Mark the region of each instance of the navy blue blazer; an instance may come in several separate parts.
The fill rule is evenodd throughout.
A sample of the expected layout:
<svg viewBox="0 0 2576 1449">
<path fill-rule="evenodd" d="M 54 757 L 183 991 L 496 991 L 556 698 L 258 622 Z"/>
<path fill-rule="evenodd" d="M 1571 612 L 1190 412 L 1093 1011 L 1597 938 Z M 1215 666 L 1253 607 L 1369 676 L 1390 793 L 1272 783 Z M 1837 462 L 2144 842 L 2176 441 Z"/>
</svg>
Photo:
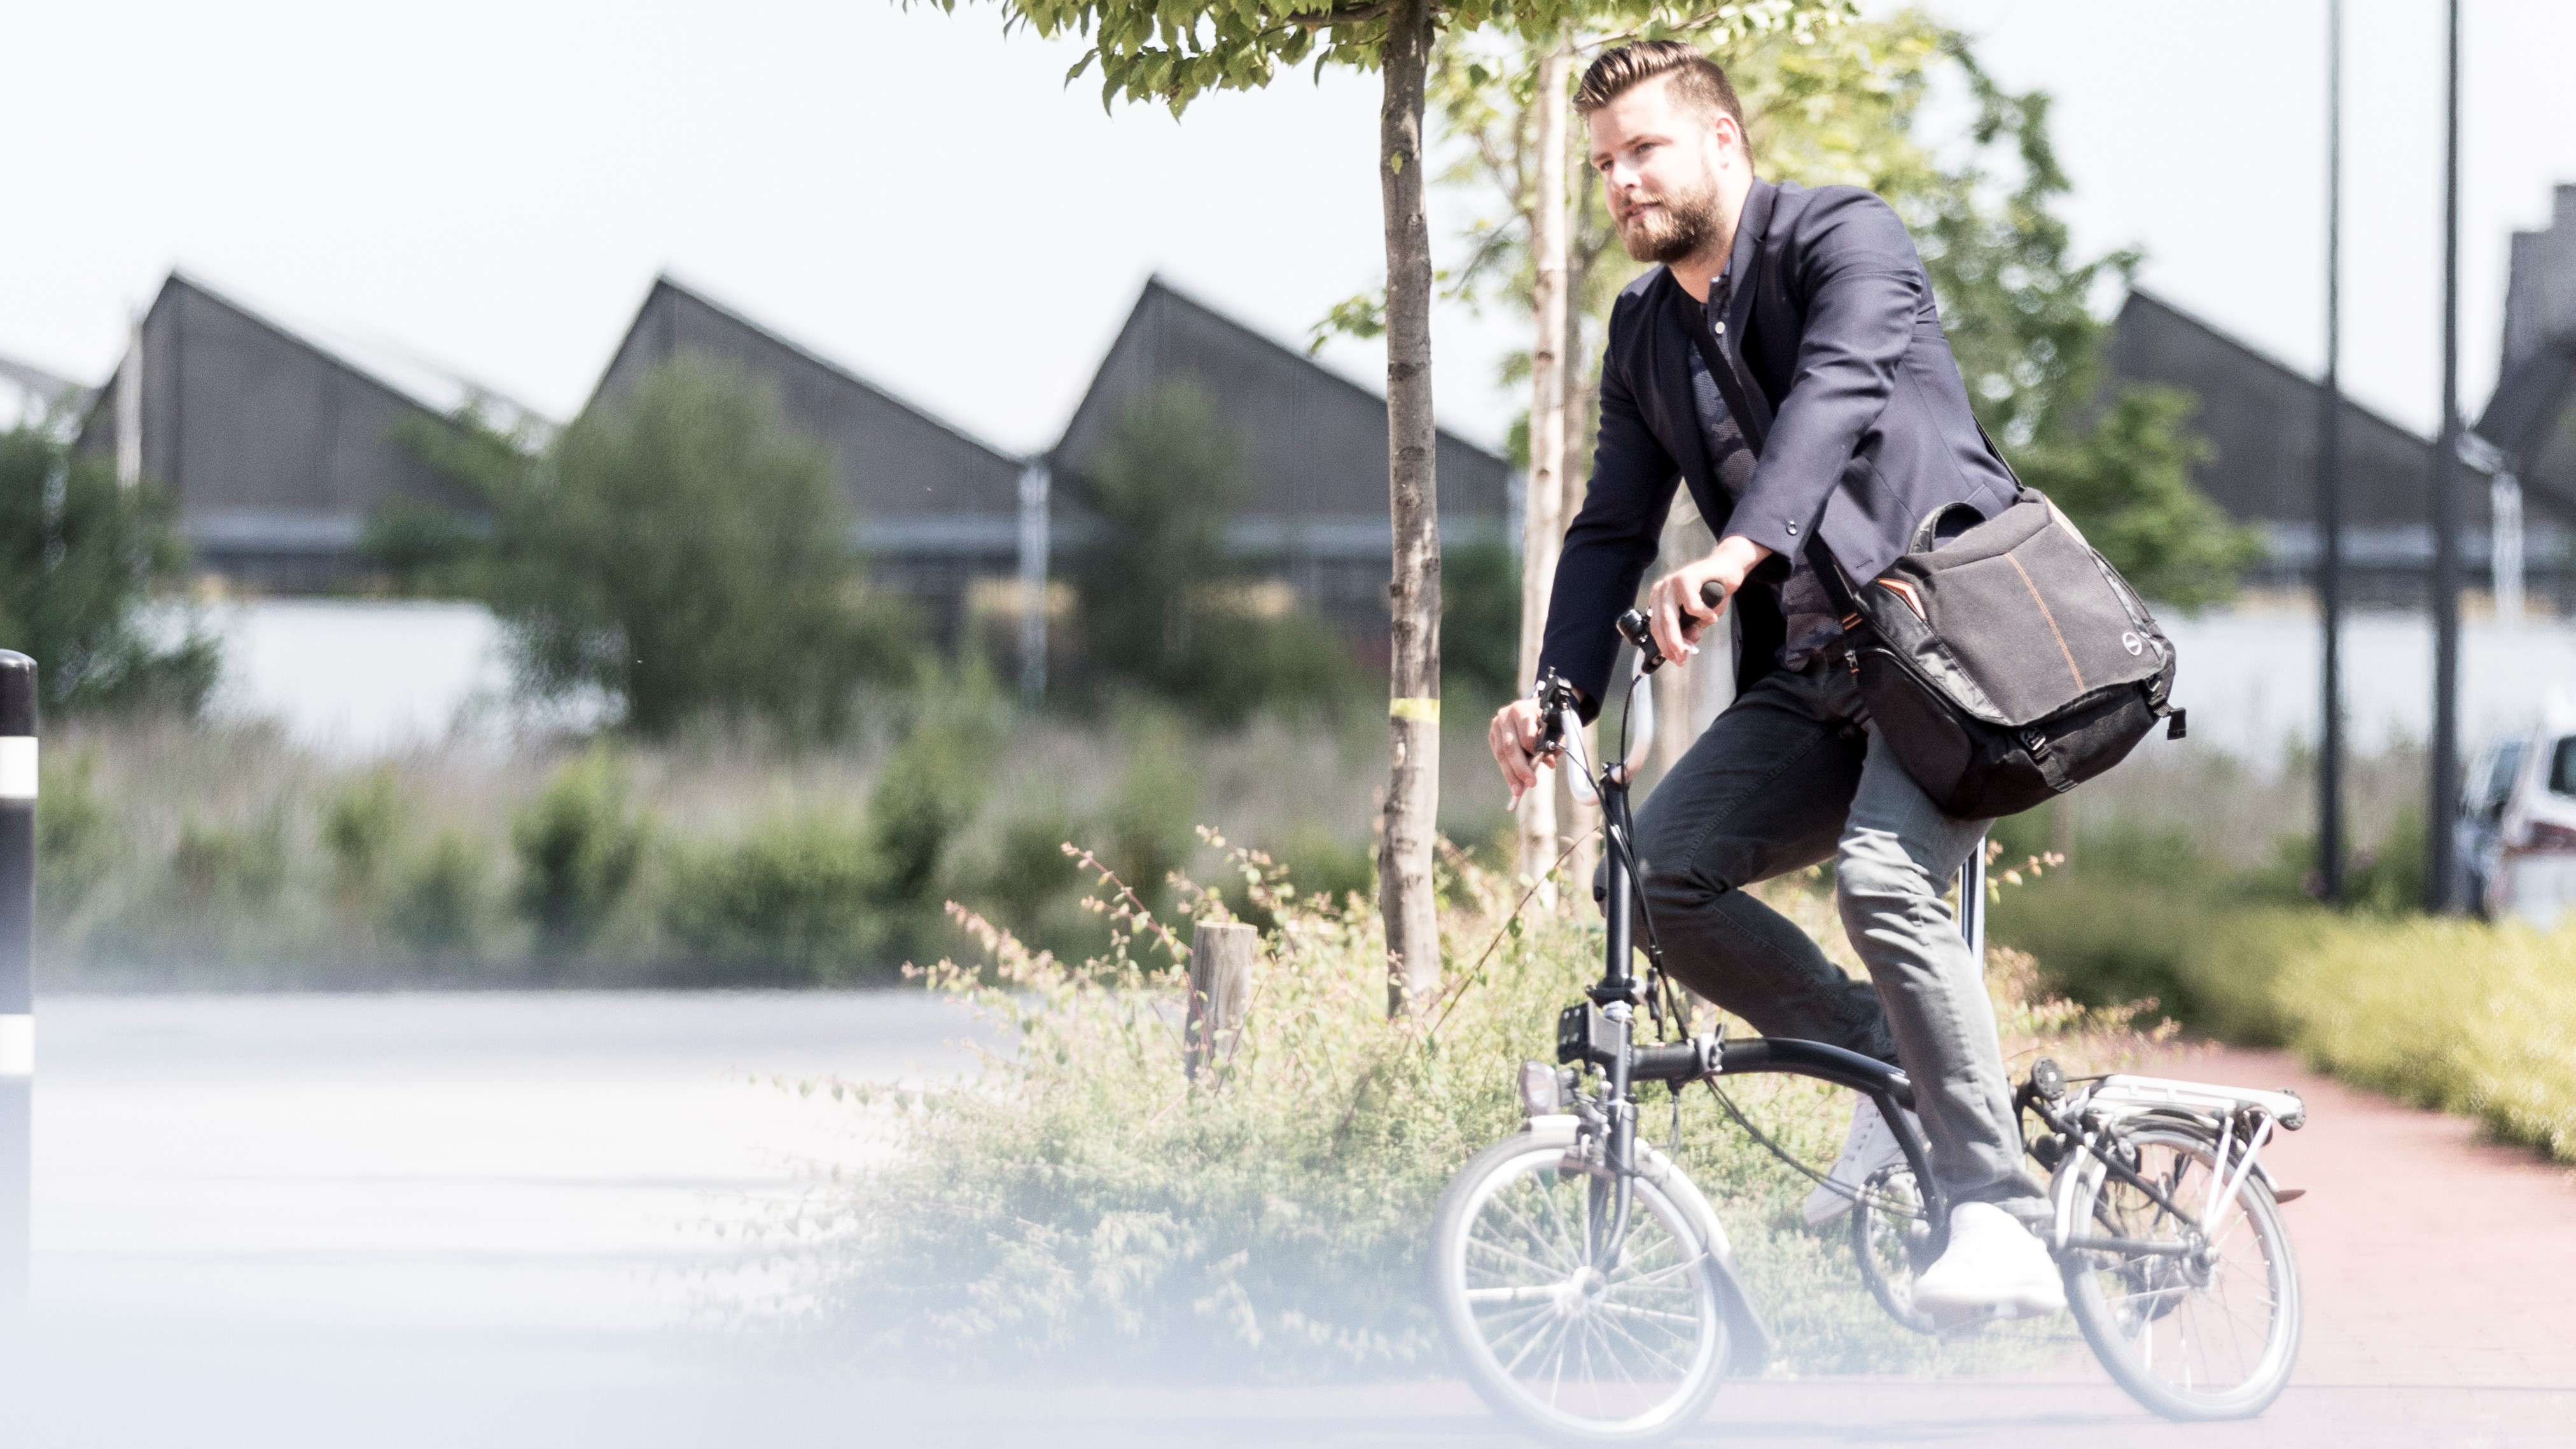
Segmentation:
<svg viewBox="0 0 2576 1449">
<path fill-rule="evenodd" d="M 1754 182 L 1734 239 L 1724 339 L 1767 441 L 1741 499 L 1729 499 L 1714 479 L 1693 399 L 1689 296 L 1661 265 L 1623 290 L 1613 307 L 1602 374 L 1600 427 L 1591 483 L 1566 536 L 1553 587 L 1541 659 L 1596 702 L 1606 697 L 1618 645 L 1613 620 L 1633 604 L 1644 572 L 1652 564 L 1676 485 L 1685 483 L 1718 537 L 1741 535 L 1774 551 L 1736 603 L 1742 611 L 1739 690 L 1773 668 L 1784 631 L 1775 588 L 1811 539 L 1820 536 L 1851 578 L 1871 579 L 1904 553 L 1918 525 L 1935 509 L 1964 502 L 1991 518 L 2012 500 L 2015 484 L 1977 425 L 1921 260 L 1900 219 L 1881 198 L 1860 189 Z"/>
</svg>

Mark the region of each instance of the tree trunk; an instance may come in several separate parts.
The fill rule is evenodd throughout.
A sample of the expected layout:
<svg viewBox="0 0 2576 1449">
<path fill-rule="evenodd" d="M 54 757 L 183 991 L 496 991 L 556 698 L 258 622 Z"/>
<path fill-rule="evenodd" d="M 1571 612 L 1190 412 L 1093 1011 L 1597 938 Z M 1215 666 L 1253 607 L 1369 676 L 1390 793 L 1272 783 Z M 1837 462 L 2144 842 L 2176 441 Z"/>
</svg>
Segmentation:
<svg viewBox="0 0 2576 1449">
<path fill-rule="evenodd" d="M 1568 86 L 1573 59 L 1570 47 L 1557 42 L 1540 57 L 1534 95 L 1536 172 L 1529 219 L 1535 275 L 1528 483 L 1525 490 L 1519 678 L 1524 690 L 1535 684 L 1546 614 L 1563 535 L 1566 377 L 1568 219 L 1566 189 Z M 1543 908 L 1554 909 L 1555 895 L 1551 869 L 1562 846 L 1557 840 L 1554 781 L 1544 776 L 1518 806 L 1518 861 L 1522 876 L 1538 881 Z"/>
<path fill-rule="evenodd" d="M 1433 279 L 1424 202 L 1423 127 L 1427 60 L 1434 33 L 1432 0 L 1396 0 L 1388 17 L 1381 119 L 1381 180 L 1387 272 L 1388 411 L 1393 552 L 1391 585 L 1391 768 L 1379 865 L 1381 901 L 1389 959 L 1389 1013 L 1427 1008 L 1438 996 L 1441 965 L 1432 866 L 1438 799 L 1440 562 L 1435 480 L 1436 432 L 1431 385 L 1430 303 Z"/>
<path fill-rule="evenodd" d="M 1560 349 L 1564 397 L 1560 438 L 1566 457 L 1577 460 L 1587 453 L 1591 434 L 1590 415 L 1596 388 L 1592 372 L 1599 360 L 1587 354 L 1583 341 L 1583 314 L 1580 299 L 1586 297 L 1595 254 L 1577 249 L 1570 240 L 1567 255 L 1568 306 L 1564 309 L 1564 333 Z M 1573 845 L 1566 876 L 1575 884 L 1577 901 L 1589 898 L 1600 849 L 1596 833 L 1600 822 L 1598 807 L 1575 799 L 1569 787 L 1559 800 L 1559 850 Z M 1560 472 L 1560 549 L 1563 522 L 1569 521 L 1579 502 L 1571 478 Z M 1568 198 L 1576 219 L 1589 204 L 1588 192 Z M 1586 758 L 1592 758 L 1599 731 L 1586 727 Z"/>
</svg>

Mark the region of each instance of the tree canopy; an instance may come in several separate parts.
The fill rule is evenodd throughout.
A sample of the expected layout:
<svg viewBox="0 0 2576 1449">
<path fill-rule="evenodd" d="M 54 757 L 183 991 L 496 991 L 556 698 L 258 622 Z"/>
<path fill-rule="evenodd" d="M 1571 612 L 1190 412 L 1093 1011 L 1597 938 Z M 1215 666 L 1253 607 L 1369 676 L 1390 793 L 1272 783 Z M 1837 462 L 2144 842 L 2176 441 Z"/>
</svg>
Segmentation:
<svg viewBox="0 0 2576 1449">
<path fill-rule="evenodd" d="M 219 657 L 214 641 L 192 631 L 172 640 L 145 615 L 153 592 L 179 583 L 188 554 L 176 526 L 176 500 L 147 479 L 125 486 L 106 460 L 80 452 L 46 428 L 24 427 L 0 434 L 0 644 L 38 660 L 40 701 L 51 710 L 142 708 L 195 714 L 215 683 Z"/>
</svg>

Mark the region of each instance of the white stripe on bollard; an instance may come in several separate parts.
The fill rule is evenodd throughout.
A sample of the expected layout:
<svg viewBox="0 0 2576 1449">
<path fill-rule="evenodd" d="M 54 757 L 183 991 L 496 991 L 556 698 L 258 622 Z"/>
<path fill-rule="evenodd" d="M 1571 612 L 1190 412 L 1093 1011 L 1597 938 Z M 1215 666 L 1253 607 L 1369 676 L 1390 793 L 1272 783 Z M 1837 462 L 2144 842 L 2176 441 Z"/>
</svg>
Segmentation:
<svg viewBox="0 0 2576 1449">
<path fill-rule="evenodd" d="M 0 800 L 34 800 L 38 798 L 38 739 L 30 736 L 0 737 Z"/>
<path fill-rule="evenodd" d="M 34 1020 L 31 1014 L 0 1015 L 0 1079 L 18 1079 L 31 1078 L 34 1070 Z"/>
</svg>

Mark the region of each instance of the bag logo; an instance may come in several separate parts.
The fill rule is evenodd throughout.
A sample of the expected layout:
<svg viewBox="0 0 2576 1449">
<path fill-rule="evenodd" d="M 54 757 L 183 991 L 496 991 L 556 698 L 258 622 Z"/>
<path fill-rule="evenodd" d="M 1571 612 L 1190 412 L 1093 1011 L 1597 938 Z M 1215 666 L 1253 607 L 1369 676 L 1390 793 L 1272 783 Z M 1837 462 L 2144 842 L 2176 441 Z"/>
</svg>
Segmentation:
<svg viewBox="0 0 2576 1449">
<path fill-rule="evenodd" d="M 2144 644 L 2142 638 L 2136 632 L 2124 632 L 2120 639 L 2126 651 L 2134 657 L 2143 654 Z"/>
</svg>

